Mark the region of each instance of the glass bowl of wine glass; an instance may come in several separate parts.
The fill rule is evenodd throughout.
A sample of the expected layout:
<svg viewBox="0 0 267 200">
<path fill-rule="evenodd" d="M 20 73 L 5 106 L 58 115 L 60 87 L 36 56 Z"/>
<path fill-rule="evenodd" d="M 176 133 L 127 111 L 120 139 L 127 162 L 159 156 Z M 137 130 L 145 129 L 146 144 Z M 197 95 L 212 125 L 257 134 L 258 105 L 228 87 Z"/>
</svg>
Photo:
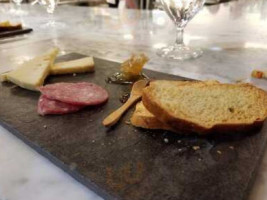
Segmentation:
<svg viewBox="0 0 267 200">
<path fill-rule="evenodd" d="M 184 29 L 189 21 L 196 15 L 203 6 L 205 2 L 205 0 L 160 0 L 161 6 L 167 14 L 169 17 L 174 23 L 176 27 L 176 31 L 177 33 L 175 43 L 172 45 L 158 49 L 157 54 L 162 57 L 167 58 L 178 60 L 182 60 L 181 61 L 199 57 L 203 54 L 203 53 L 202 49 L 189 47 L 184 44 L 183 37 Z"/>
<path fill-rule="evenodd" d="M 56 28 L 58 29 L 65 28 L 66 24 L 62 22 L 56 20 L 54 14 L 55 11 L 58 4 L 58 0 L 38 0 L 39 4 L 43 5 L 46 9 L 47 12 L 49 16 L 48 17 L 48 22 L 47 22 L 41 26 L 41 27 L 45 29 L 48 28 Z"/>
</svg>

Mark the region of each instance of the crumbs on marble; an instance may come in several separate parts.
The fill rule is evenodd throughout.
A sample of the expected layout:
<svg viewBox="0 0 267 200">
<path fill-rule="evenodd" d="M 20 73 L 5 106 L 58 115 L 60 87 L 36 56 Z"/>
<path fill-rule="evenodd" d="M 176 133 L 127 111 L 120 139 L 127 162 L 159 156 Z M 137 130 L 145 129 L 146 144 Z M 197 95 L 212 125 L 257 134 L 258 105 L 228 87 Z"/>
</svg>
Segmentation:
<svg viewBox="0 0 267 200">
<path fill-rule="evenodd" d="M 260 79 L 265 78 L 267 78 L 267 71 L 253 70 L 251 74 L 252 77 Z"/>
<path fill-rule="evenodd" d="M 125 124 L 130 125 L 131 124 L 130 121 L 125 121 Z"/>
</svg>

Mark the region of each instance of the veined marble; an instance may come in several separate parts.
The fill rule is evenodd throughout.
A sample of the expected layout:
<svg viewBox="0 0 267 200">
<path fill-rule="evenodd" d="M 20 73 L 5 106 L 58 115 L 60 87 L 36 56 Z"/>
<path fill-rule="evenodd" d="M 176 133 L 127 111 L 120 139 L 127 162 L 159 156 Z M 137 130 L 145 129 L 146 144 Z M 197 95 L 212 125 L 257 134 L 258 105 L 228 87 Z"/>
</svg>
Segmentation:
<svg viewBox="0 0 267 200">
<path fill-rule="evenodd" d="M 33 27 L 34 33 L 0 40 L 0 72 L 8 71 L 25 61 L 45 51 L 53 46 L 59 46 L 62 54 L 76 52 L 121 62 L 129 57 L 134 52 L 144 52 L 151 58 L 145 68 L 197 79 L 215 79 L 225 82 L 245 81 L 253 83 L 267 90 L 267 80 L 259 80 L 251 79 L 250 74 L 253 68 L 267 69 L 267 0 L 240 0 L 229 3 L 206 7 L 189 23 L 185 30 L 185 42 L 190 45 L 202 47 L 205 53 L 199 59 L 181 62 L 162 59 L 155 54 L 156 49 L 175 41 L 175 28 L 164 12 L 158 10 L 150 11 L 64 6 L 58 7 L 54 17 L 56 21 L 64 23 L 66 28 L 42 28 L 42 24 L 46 23 L 49 19 L 45 9 L 40 6 L 23 5 L 23 10 L 28 13 L 19 17 L 9 13 L 10 6 L 6 4 L 0 4 L 0 20 L 20 21 L 26 26 Z M 12 135 L 0 126 L 0 200 L 45 200 L 49 199 L 80 200 L 102 199 L 91 191 L 78 183 L 66 174 Z M 267 155 L 266 153 L 259 171 L 257 179 L 250 196 L 250 200 L 265 200 L 267 196 Z"/>
</svg>

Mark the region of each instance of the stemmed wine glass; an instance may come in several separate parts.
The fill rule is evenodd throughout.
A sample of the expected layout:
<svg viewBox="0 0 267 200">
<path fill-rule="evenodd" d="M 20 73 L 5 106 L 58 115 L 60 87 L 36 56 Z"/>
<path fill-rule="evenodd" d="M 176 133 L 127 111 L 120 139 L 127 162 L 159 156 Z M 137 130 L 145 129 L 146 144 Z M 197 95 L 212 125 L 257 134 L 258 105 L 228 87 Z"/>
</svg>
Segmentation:
<svg viewBox="0 0 267 200">
<path fill-rule="evenodd" d="M 13 8 L 10 9 L 10 13 L 16 15 L 20 16 L 23 15 L 27 15 L 27 12 L 22 10 L 21 8 L 21 4 L 23 0 L 12 0 L 15 4 L 16 8 L 15 9 Z M 11 1 L 10 4 L 12 3 Z"/>
<path fill-rule="evenodd" d="M 55 21 L 54 17 L 54 13 L 58 3 L 58 0 L 37 0 L 41 5 L 45 6 L 46 10 L 49 15 L 49 21 L 41 26 L 43 27 L 41 28 L 47 28 L 51 27 L 56 28 L 64 28 L 65 26 L 65 24 L 61 22 Z"/>
<path fill-rule="evenodd" d="M 188 22 L 197 14 L 199 10 L 203 7 L 205 0 L 160 0 L 162 6 L 165 11 L 174 23 L 176 27 L 177 34 L 175 44 L 167 47 L 164 47 L 158 50 L 157 53 L 159 56 L 173 59 L 178 60 L 185 60 L 199 57 L 203 52 L 201 49 L 189 47 L 184 45 L 183 37 L 184 29 Z"/>
</svg>

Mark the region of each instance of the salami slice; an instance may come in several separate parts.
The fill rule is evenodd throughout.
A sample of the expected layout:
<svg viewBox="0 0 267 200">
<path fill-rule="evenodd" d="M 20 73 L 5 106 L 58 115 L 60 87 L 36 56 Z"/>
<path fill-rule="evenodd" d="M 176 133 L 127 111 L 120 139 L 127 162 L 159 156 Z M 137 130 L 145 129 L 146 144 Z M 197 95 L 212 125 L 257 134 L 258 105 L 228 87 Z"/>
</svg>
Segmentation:
<svg viewBox="0 0 267 200">
<path fill-rule="evenodd" d="M 74 112 L 78 111 L 84 107 L 85 106 L 81 106 L 64 103 L 56 100 L 53 100 L 49 99 L 43 95 L 41 95 L 38 102 L 38 112 L 40 115 L 57 114 L 65 114 Z"/>
<path fill-rule="evenodd" d="M 85 106 L 92 105 L 97 105 L 105 102 L 108 98 L 108 94 L 106 90 L 99 86 L 95 84 L 87 82 L 81 82 L 79 83 L 59 83 L 51 84 L 41 87 L 40 88 L 41 93 L 50 99 L 56 100 L 70 104 L 77 105 L 81 105 Z"/>
</svg>

